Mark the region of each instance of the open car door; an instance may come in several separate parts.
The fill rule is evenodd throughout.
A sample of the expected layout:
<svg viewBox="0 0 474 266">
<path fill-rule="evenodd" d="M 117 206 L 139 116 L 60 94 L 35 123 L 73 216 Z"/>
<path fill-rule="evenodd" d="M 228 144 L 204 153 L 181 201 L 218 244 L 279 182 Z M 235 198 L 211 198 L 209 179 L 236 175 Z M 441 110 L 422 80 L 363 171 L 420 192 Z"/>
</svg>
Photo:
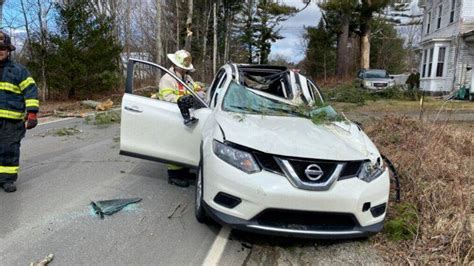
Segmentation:
<svg viewBox="0 0 474 266">
<path fill-rule="evenodd" d="M 121 114 L 120 149 L 120 154 L 145 159 L 177 164 L 189 167 L 198 167 L 200 156 L 201 132 L 207 118 L 211 112 L 206 103 L 175 75 L 162 66 L 147 61 L 136 59 L 129 59 L 127 70 L 127 77 L 126 90 L 122 99 Z M 161 70 L 162 74 L 168 73 L 186 88 L 200 104 L 203 107 L 192 111 L 192 115 L 200 120 L 190 126 L 184 125 L 183 118 L 177 104 L 147 97 L 133 94 L 133 89 L 134 67 L 138 64 L 144 64 Z"/>
</svg>

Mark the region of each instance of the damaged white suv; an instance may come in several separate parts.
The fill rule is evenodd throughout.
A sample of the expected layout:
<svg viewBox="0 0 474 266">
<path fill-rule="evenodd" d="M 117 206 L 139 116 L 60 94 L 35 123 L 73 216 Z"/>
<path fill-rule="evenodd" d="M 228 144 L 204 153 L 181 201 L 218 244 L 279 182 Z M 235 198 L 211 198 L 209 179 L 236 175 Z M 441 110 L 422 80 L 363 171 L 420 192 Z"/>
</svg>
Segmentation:
<svg viewBox="0 0 474 266">
<path fill-rule="evenodd" d="M 187 87 L 196 103 L 190 114 L 197 119 L 194 123 L 185 125 L 178 105 L 133 94 L 133 67 L 137 64 L 145 64 L 166 71 L 163 67 L 146 61 L 129 59 L 127 88 L 122 101 L 121 142 L 121 154 L 147 159 L 178 164 L 198 169 L 196 185 L 196 218 L 202 223 L 209 217 L 233 228 L 264 233 L 319 238 L 345 238 L 362 237 L 377 233 L 382 229 L 389 195 L 389 173 L 377 149 L 360 127 L 337 114 L 330 106 L 325 105 L 320 91 L 309 79 L 284 67 L 253 65 L 227 64 L 220 69 L 207 92 L 207 100 L 202 100 Z"/>
</svg>

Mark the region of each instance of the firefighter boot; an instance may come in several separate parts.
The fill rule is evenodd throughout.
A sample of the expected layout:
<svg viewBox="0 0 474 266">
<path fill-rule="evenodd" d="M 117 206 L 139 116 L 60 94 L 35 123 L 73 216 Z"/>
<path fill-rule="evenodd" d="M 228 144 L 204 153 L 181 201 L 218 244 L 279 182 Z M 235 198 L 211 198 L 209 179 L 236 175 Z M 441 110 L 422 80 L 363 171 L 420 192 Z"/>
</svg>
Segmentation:
<svg viewBox="0 0 474 266">
<path fill-rule="evenodd" d="M 9 183 L 4 183 L 2 186 L 4 190 L 4 191 L 8 193 L 15 192 L 17 189 L 14 183 L 8 182 Z"/>
<path fill-rule="evenodd" d="M 179 170 L 168 170 L 168 182 L 169 184 L 173 184 L 180 187 L 187 187 L 189 186 L 189 182 L 186 178 L 186 173 L 181 169 Z"/>
</svg>

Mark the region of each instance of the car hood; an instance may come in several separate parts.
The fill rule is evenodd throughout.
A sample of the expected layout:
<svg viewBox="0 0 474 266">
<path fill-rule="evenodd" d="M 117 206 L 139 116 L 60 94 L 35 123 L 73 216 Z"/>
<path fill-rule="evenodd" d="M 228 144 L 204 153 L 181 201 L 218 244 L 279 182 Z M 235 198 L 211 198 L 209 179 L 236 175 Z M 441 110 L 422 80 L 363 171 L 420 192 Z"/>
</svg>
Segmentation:
<svg viewBox="0 0 474 266">
<path fill-rule="evenodd" d="M 326 125 L 316 125 L 310 120 L 306 118 L 296 117 L 253 115 L 227 112 L 216 113 L 216 120 L 220 126 L 224 134 L 225 140 L 267 153 L 272 154 L 293 157 L 333 160 L 364 160 L 378 155 L 378 152 L 373 144 L 363 132 L 354 123 L 344 122 L 330 123 Z"/>
</svg>

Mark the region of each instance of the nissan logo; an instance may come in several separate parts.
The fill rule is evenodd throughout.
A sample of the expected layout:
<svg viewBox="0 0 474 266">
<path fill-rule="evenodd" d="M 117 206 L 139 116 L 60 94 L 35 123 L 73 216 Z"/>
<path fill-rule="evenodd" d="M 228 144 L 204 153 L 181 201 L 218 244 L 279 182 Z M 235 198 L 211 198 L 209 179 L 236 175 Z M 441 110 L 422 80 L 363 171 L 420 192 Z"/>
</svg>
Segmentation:
<svg viewBox="0 0 474 266">
<path fill-rule="evenodd" d="M 323 175 L 324 173 L 319 165 L 315 164 L 310 164 L 305 170 L 305 174 L 308 179 L 312 181 L 316 181 L 320 179 Z"/>
</svg>

